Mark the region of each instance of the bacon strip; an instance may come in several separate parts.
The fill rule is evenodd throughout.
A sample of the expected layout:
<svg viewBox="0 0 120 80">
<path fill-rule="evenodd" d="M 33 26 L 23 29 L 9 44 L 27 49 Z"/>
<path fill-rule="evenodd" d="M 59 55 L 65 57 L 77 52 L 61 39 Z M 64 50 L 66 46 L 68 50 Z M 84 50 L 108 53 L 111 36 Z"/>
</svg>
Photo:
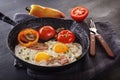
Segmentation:
<svg viewBox="0 0 120 80">
<path fill-rule="evenodd" d="M 47 50 L 48 49 L 48 45 L 43 43 L 38 43 L 29 47 L 30 49 L 41 50 Z"/>
</svg>

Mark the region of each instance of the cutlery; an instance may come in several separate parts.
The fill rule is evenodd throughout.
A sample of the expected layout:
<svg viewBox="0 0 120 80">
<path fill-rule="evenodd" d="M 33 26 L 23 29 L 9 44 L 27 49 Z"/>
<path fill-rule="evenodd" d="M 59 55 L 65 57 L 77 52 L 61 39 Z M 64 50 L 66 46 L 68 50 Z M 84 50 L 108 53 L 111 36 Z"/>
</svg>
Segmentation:
<svg viewBox="0 0 120 80">
<path fill-rule="evenodd" d="M 104 39 L 97 31 L 96 25 L 95 24 L 93 20 L 91 18 L 90 21 L 90 29 L 89 27 L 90 33 L 90 54 L 91 56 L 95 56 L 95 51 L 96 53 L 95 48 L 95 42 L 96 44 L 95 36 L 97 39 L 101 44 L 105 50 L 108 56 L 112 58 L 116 57 L 115 56 L 111 49 L 110 48 L 107 43 Z"/>
</svg>

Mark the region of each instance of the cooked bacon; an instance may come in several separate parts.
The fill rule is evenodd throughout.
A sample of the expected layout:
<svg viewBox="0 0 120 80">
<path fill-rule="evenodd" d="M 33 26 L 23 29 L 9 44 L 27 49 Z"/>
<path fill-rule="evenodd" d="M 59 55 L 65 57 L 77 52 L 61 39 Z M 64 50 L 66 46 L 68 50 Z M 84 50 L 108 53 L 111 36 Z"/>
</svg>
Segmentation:
<svg viewBox="0 0 120 80">
<path fill-rule="evenodd" d="M 48 49 L 48 45 L 43 43 L 38 43 L 36 44 L 29 47 L 29 48 L 37 50 L 47 50 Z"/>
<path fill-rule="evenodd" d="M 48 61 L 48 64 L 52 63 L 54 63 L 52 64 L 57 63 L 61 65 L 64 65 L 68 63 L 69 62 L 66 56 L 62 55 L 59 56 L 55 58 L 50 58 L 52 59 Z"/>
<path fill-rule="evenodd" d="M 60 61 L 59 61 L 61 65 L 63 65 L 69 62 L 66 56 L 61 56 L 59 57 Z"/>
</svg>

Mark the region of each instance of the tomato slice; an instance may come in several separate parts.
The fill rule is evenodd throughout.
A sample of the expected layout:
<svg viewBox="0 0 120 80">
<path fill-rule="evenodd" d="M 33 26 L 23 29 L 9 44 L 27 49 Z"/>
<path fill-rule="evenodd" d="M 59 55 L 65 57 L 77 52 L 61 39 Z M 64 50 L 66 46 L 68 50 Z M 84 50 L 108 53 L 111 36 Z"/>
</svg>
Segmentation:
<svg viewBox="0 0 120 80">
<path fill-rule="evenodd" d="M 82 21 L 87 17 L 89 12 L 87 8 L 80 6 L 76 6 L 78 7 L 73 8 L 70 13 L 71 18 L 74 20 L 78 21 Z"/>
<path fill-rule="evenodd" d="M 62 31 L 58 33 L 57 40 L 57 41 L 65 43 L 71 43 L 75 40 L 75 36 L 74 33 L 69 30 L 62 30 Z"/>
<path fill-rule="evenodd" d="M 56 32 L 54 28 L 51 26 L 43 26 L 43 27 L 39 29 L 39 33 L 40 39 L 45 40 L 46 40 L 50 39 L 54 37 Z"/>
</svg>

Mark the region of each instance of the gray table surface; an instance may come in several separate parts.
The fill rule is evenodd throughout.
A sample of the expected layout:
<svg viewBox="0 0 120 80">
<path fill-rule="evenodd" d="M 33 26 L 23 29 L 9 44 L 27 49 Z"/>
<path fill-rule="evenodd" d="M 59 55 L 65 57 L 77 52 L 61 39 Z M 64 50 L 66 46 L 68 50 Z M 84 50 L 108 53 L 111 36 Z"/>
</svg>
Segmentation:
<svg viewBox="0 0 120 80">
<path fill-rule="evenodd" d="M 27 6 L 30 6 L 32 4 L 39 4 L 43 6 L 46 6 L 58 9 L 65 13 L 67 19 L 71 19 L 70 14 L 69 16 L 70 10 L 70 9 L 78 5 L 82 5 L 88 7 L 89 11 L 90 11 L 89 16 L 89 17 L 93 17 L 95 21 L 100 21 L 107 22 L 105 21 L 111 22 L 114 27 L 113 28 L 116 32 L 119 38 L 120 38 L 120 0 L 0 0 L 0 12 L 1 12 L 5 14 L 11 18 L 13 18 L 13 15 L 16 13 L 27 13 L 24 8 Z M 27 75 L 25 70 L 21 70 L 15 69 L 15 67 L 13 65 L 13 61 L 14 59 L 10 53 L 9 55 L 9 50 L 8 50 L 6 41 L 8 32 L 11 30 L 11 25 L 8 24 L 1 21 L 0 22 L 0 80 L 16 80 L 20 79 L 23 80 L 29 80 L 29 77 Z M 102 74 L 98 76 L 99 77 L 94 79 L 99 80 L 119 80 L 120 76 L 120 66 L 119 64 L 114 66 L 116 67 L 112 69 L 105 74 Z"/>
</svg>

